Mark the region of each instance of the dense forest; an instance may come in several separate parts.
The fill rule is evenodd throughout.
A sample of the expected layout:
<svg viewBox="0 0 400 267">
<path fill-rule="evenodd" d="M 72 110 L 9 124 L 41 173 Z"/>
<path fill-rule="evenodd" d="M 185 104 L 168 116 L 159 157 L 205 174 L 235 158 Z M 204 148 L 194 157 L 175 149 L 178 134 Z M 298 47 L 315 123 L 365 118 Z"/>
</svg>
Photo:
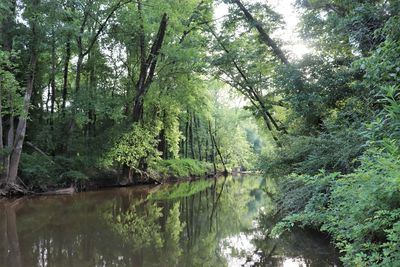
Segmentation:
<svg viewBox="0 0 400 267">
<path fill-rule="evenodd" d="M 225 0 L 8 0 L 0 2 L 0 140 L 1 160 L 0 195 L 47 191 L 51 189 L 73 186 L 82 190 L 91 183 L 106 183 L 116 177 L 122 185 L 159 181 L 168 177 L 189 177 L 238 170 L 262 171 L 264 175 L 276 181 L 277 187 L 264 189 L 274 197 L 275 208 L 264 217 L 273 215 L 277 224 L 264 226 L 272 236 L 278 236 L 296 226 L 312 228 L 328 233 L 342 254 L 341 259 L 346 266 L 396 266 L 400 261 L 400 107 L 399 93 L 400 73 L 400 2 L 396 0 L 298 0 L 293 2 L 300 19 L 297 32 L 310 49 L 303 57 L 296 57 L 287 48 L 286 41 L 276 35 L 285 25 L 285 19 L 265 1 Z M 224 5 L 229 12 L 221 17 L 215 15 L 215 5 Z"/>
</svg>

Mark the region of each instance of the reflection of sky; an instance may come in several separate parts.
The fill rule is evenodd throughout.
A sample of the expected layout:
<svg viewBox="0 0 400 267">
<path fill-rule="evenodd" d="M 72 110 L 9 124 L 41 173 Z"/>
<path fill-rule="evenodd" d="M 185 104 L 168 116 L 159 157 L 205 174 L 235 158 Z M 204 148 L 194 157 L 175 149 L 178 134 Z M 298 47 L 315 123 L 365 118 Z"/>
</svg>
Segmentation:
<svg viewBox="0 0 400 267">
<path fill-rule="evenodd" d="M 335 266 L 325 261 L 317 260 L 329 258 L 332 253 L 323 249 L 323 243 L 315 242 L 303 235 L 293 238 L 269 239 L 259 228 L 258 213 L 263 211 L 262 206 L 268 209 L 266 194 L 255 189 L 259 186 L 263 179 L 251 176 L 236 177 L 222 178 L 217 182 L 212 180 L 201 180 L 179 185 L 189 184 L 197 190 L 189 190 L 185 196 L 179 199 L 170 199 L 174 191 L 183 194 L 178 185 L 163 187 L 171 194 L 158 194 L 167 198 L 153 201 L 148 194 L 157 194 L 154 187 L 148 186 L 89 192 L 68 196 L 36 198 L 24 201 L 18 213 L 18 235 L 20 239 L 18 251 L 22 254 L 22 266 L 88 266 L 88 259 L 93 263 L 89 266 L 131 266 L 136 262 L 144 262 L 143 266 L 251 266 L 270 259 L 274 267 L 305 267 L 304 262 L 311 262 L 316 266 Z M 132 221 L 124 220 L 122 224 L 115 218 L 128 215 L 127 210 L 137 215 Z M 0 242 L 0 266 L 3 266 L 4 252 L 3 242 Z M 0 215 L 0 229 L 9 224 L 3 220 L 4 216 Z M 163 207 L 163 214 L 155 212 Z M 8 238 L 5 243 L 17 241 Z M 175 204 L 177 213 L 171 212 Z M 157 240 L 163 240 L 161 248 Z M 126 228 L 127 232 L 117 230 Z M 4 209 L 0 204 L 0 213 Z M 181 201 L 181 209 L 177 201 Z M 211 185 L 216 185 L 215 191 Z M 8 216 L 14 214 L 9 211 Z"/>
<path fill-rule="evenodd" d="M 237 234 L 234 234 L 220 240 L 218 244 L 220 256 L 222 256 L 226 261 L 228 266 L 249 266 L 257 266 L 265 260 L 264 256 L 262 256 L 266 251 L 262 251 L 262 247 L 257 247 L 257 243 L 252 240 L 268 240 L 269 238 L 260 230 L 259 225 L 258 214 L 264 210 L 266 205 L 268 205 L 266 201 L 267 197 L 264 191 L 257 189 L 249 189 L 248 194 L 251 196 L 246 204 L 247 208 L 247 214 L 241 218 L 244 220 L 249 220 L 248 228 Z M 284 242 L 280 242 L 281 245 L 278 245 L 278 252 L 272 248 L 271 262 L 266 266 L 281 267 L 303 267 L 310 266 L 310 261 L 308 258 L 307 254 L 291 249 L 291 246 L 286 247 Z M 245 188 L 244 179 L 249 177 L 234 177 L 234 179 L 238 179 Z M 305 249 L 310 249 L 308 242 L 307 244 L 300 244 L 300 250 Z M 258 179 L 259 183 L 265 185 L 266 180 L 261 178 L 262 179 Z M 286 242 L 298 243 L 296 242 L 300 240 L 292 240 L 288 239 Z M 320 253 L 315 252 L 317 259 Z M 287 249 L 292 253 L 289 257 Z M 336 267 L 338 266 L 334 264 L 328 266 Z M 314 246 L 318 247 L 317 242 Z M 313 264 L 318 264 L 317 261 Z M 319 266 L 317 265 L 311 265 L 312 266 Z"/>
<path fill-rule="evenodd" d="M 260 260 L 260 256 L 254 253 L 257 249 L 251 241 L 255 238 L 255 234 L 251 233 L 252 234 L 239 233 L 241 234 L 236 235 L 223 239 L 220 243 L 221 254 L 225 257 L 229 266 L 251 266 Z M 295 258 L 286 257 L 282 257 L 281 267 L 307 267 L 306 263 L 304 259 L 299 257 Z"/>
<path fill-rule="evenodd" d="M 304 259 L 298 258 L 285 258 L 282 263 L 283 265 L 281 266 L 286 267 L 305 267 L 306 265 Z"/>
<path fill-rule="evenodd" d="M 230 237 L 223 239 L 220 244 L 221 251 L 222 255 L 227 259 L 228 266 L 247 266 L 248 261 L 253 262 L 259 260 L 258 256 L 253 254 L 256 248 L 250 241 L 254 238 L 253 234 L 248 234 L 240 233 L 240 234 Z"/>
<path fill-rule="evenodd" d="M 258 255 L 253 255 L 255 250 L 257 249 L 251 241 L 260 233 L 256 233 L 255 229 L 258 227 L 258 221 L 255 219 L 259 214 L 262 197 L 260 195 L 257 199 L 257 189 L 253 188 L 253 190 L 249 190 L 248 194 L 251 196 L 246 206 L 248 210 L 246 217 L 248 216 L 251 221 L 251 224 L 249 228 L 250 231 L 247 233 L 242 232 L 238 234 L 226 237 L 220 241 L 219 246 L 222 255 L 226 260 L 229 266 L 247 266 L 246 263 L 249 262 L 257 262 L 259 259 Z M 236 179 L 242 184 L 244 183 L 244 179 L 248 179 L 248 177 L 243 177 L 233 177 Z"/>
</svg>

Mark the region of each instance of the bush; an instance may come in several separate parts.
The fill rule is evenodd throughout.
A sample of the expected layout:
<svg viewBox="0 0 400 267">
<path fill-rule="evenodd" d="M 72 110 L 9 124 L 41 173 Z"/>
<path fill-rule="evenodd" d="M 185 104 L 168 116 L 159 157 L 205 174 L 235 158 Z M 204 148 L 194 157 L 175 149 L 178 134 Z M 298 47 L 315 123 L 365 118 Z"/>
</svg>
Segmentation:
<svg viewBox="0 0 400 267">
<path fill-rule="evenodd" d="M 371 149 L 361 158 L 361 166 L 353 173 L 341 176 L 337 174 L 320 174 L 315 176 L 303 175 L 287 177 L 288 181 L 281 188 L 280 204 L 286 208 L 280 210 L 284 218 L 275 227 L 272 232 L 274 236 L 295 225 L 315 227 L 330 234 L 334 239 L 337 246 L 344 254 L 342 259 L 346 266 L 396 266 L 400 257 L 399 221 L 400 217 L 400 157 L 389 153 L 382 149 Z M 298 187 L 290 186 L 296 183 Z"/>
<path fill-rule="evenodd" d="M 205 162 L 192 159 L 171 159 L 169 160 L 164 160 L 160 161 L 152 166 L 154 170 L 163 176 L 181 177 L 198 176 L 202 176 L 206 175 L 211 172 L 212 167 L 210 163 Z"/>
<path fill-rule="evenodd" d="M 89 179 L 84 173 L 77 171 L 79 163 L 76 159 L 72 159 L 60 156 L 55 157 L 54 159 L 35 152 L 31 154 L 22 153 L 20 171 L 19 173 L 25 184 L 32 188 L 37 188 L 41 191 L 45 191 L 49 187 L 68 186 L 71 184 L 79 185 L 80 183 Z"/>
<path fill-rule="evenodd" d="M 71 183 L 75 184 L 79 184 L 89 179 L 86 175 L 81 172 L 73 170 L 69 170 L 71 171 L 67 171 L 61 174 L 58 180 L 59 182 L 65 185 L 71 184 Z"/>
<path fill-rule="evenodd" d="M 26 153 L 22 153 L 21 158 L 21 162 L 20 166 L 19 171 L 20 176 L 26 185 L 27 184 L 33 188 L 43 188 L 49 185 L 54 185 L 57 183 L 58 171 L 58 165 L 49 158 L 37 153 L 28 154 Z"/>
<path fill-rule="evenodd" d="M 159 160 L 160 153 L 157 149 L 158 140 L 155 137 L 154 131 L 150 129 L 143 127 L 136 123 L 128 133 L 126 133 L 119 138 L 113 147 L 106 156 L 104 164 L 109 167 L 115 162 L 126 165 L 132 168 L 138 168 L 140 164 L 146 163 L 146 165 L 152 164 L 154 162 Z"/>
<path fill-rule="evenodd" d="M 349 128 L 341 130 L 322 133 L 318 136 L 288 136 L 281 140 L 283 145 L 277 149 L 273 154 L 264 155 L 262 166 L 265 172 L 277 176 L 287 175 L 293 172 L 300 173 L 317 174 L 322 169 L 331 172 L 339 171 L 345 173 L 352 171 L 355 166 L 353 160 L 361 154 L 365 140 L 360 132 L 361 129 L 349 127 Z"/>
</svg>

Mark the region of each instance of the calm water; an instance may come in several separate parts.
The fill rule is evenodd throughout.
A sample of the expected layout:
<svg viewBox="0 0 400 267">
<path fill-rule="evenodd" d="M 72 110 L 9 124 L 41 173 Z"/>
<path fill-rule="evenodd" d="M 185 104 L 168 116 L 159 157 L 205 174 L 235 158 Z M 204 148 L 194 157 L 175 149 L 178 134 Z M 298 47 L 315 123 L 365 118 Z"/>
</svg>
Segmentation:
<svg viewBox="0 0 400 267">
<path fill-rule="evenodd" d="M 246 176 L 244 177 L 230 177 L 169 185 L 122 188 L 93 192 L 81 193 L 71 196 L 54 196 L 23 199 L 12 202 L 0 203 L 0 266 L 168 266 L 269 266 L 300 267 L 313 266 L 317 267 L 338 266 L 337 254 L 329 245 L 327 240 L 300 231 L 277 239 L 269 239 L 258 230 L 256 219 L 261 207 L 268 207 L 270 201 L 261 188 L 265 182 L 262 178 Z"/>
</svg>

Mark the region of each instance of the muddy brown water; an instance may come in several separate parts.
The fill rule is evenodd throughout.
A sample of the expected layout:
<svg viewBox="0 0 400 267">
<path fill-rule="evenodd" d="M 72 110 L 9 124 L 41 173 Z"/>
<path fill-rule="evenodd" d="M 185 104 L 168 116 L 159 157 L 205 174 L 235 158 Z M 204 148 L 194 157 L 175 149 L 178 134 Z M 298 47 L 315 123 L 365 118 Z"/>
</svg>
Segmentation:
<svg viewBox="0 0 400 267">
<path fill-rule="evenodd" d="M 258 217 L 259 212 L 267 209 L 271 202 L 262 189 L 265 185 L 265 179 L 258 176 L 231 177 L 201 180 L 170 185 L 117 188 L 99 191 L 78 193 L 70 196 L 52 196 L 28 198 L 0 202 L 0 266 L 14 267 L 39 266 L 45 267 L 56 266 L 229 266 L 250 266 L 317 267 L 340 266 L 337 253 L 326 238 L 299 230 L 279 238 L 270 238 L 260 231 Z"/>
</svg>

